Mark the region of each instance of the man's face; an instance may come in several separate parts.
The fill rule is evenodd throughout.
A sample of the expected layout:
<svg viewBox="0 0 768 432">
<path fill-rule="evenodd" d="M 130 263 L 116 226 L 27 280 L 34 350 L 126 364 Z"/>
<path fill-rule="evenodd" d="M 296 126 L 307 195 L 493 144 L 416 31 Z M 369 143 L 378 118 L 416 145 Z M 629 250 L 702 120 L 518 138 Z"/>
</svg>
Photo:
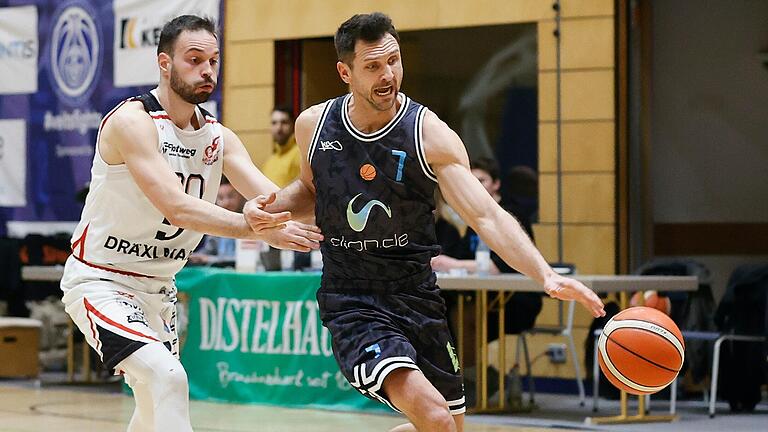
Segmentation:
<svg viewBox="0 0 768 432">
<path fill-rule="evenodd" d="M 350 87 L 354 95 L 359 98 L 363 98 L 370 106 L 379 111 L 387 111 L 395 105 L 403 76 L 403 69 L 398 41 L 389 32 L 376 42 L 357 41 L 355 47 L 355 54 L 351 66 L 341 62 L 336 65 L 342 78 Z"/>
<path fill-rule="evenodd" d="M 216 88 L 219 68 L 219 51 L 217 39 L 210 33 L 204 30 L 196 31 L 183 31 L 177 39 L 174 45 L 174 54 L 170 59 L 168 69 L 170 76 L 170 87 L 175 92 L 185 101 L 192 104 L 198 104 L 208 100 Z"/>
<path fill-rule="evenodd" d="M 494 180 L 489 173 L 484 170 L 480 169 L 472 169 L 471 172 L 478 180 L 490 195 L 493 196 L 498 193 L 500 186 L 500 180 Z"/>
<path fill-rule="evenodd" d="M 216 202 L 217 205 L 231 211 L 236 212 L 241 212 L 244 204 L 244 199 L 234 188 L 231 184 L 221 184 L 218 191 Z"/>
<path fill-rule="evenodd" d="M 282 111 L 272 111 L 271 120 L 271 132 L 273 140 L 280 145 L 285 145 L 293 133 L 294 124 L 289 115 Z"/>
</svg>

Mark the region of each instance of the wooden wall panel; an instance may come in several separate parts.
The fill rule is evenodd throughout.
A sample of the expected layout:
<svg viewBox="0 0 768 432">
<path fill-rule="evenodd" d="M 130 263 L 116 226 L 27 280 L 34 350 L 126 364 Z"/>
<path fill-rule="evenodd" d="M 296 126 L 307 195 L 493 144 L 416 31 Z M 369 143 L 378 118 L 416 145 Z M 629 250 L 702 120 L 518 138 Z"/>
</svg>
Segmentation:
<svg viewBox="0 0 768 432">
<path fill-rule="evenodd" d="M 545 357 L 539 360 L 532 365 L 533 375 L 539 377 L 566 378 L 575 378 L 575 374 L 570 351 L 567 348 L 566 353 L 567 362 L 560 364 L 553 364 Z M 538 355 L 546 350 L 549 343 L 554 343 L 565 344 L 566 340 L 562 337 L 542 334 L 528 339 L 528 347 L 531 357 Z M 577 358 L 580 363 L 582 374 L 584 370 L 584 341 L 587 336 L 588 329 L 582 328 L 576 328 L 573 330 L 577 354 Z M 507 369 L 511 368 L 515 361 L 515 351 L 517 340 L 517 336 L 513 335 L 508 335 L 505 341 L 506 347 Z M 489 344 L 489 365 L 499 369 L 497 358 L 498 348 L 498 342 L 494 341 Z M 574 382 L 573 388 L 575 391 L 576 387 Z"/>
<path fill-rule="evenodd" d="M 614 44 L 613 31 L 614 21 L 612 16 L 587 19 L 569 20 L 562 20 L 561 67 L 565 69 L 604 68 L 612 68 L 615 62 L 614 57 Z M 542 71 L 552 71 L 556 69 L 556 39 L 553 34 L 556 23 L 549 21 L 541 23 L 538 27 L 538 68 Z"/>
<path fill-rule="evenodd" d="M 268 131 L 248 131 L 237 133 L 237 134 L 243 142 L 253 161 L 257 166 L 261 166 L 266 160 L 270 154 L 273 143 L 272 142 L 271 133 Z"/>
<path fill-rule="evenodd" d="M 224 74 L 224 84 L 228 87 L 237 87 L 257 85 L 273 85 L 275 72 L 274 45 L 274 41 L 248 41 L 238 43 L 226 42 L 223 59 L 225 63 Z"/>
<path fill-rule="evenodd" d="M 614 16 L 614 0 L 564 0 L 561 2 L 563 17 L 567 18 L 593 16 Z"/>
<path fill-rule="evenodd" d="M 574 263 L 581 274 L 614 274 L 615 252 L 615 228 L 613 224 L 587 224 L 581 225 L 565 224 L 563 230 L 563 253 L 564 261 Z M 537 246 L 548 261 L 553 262 L 557 261 L 557 226 L 553 224 L 534 224 L 533 228 Z"/>
<path fill-rule="evenodd" d="M 299 0 L 227 0 L 227 27 L 234 40 L 289 39 L 328 36 L 333 34 L 340 23 L 356 13 L 368 13 L 374 11 L 386 11 L 393 19 L 398 29 L 407 30 L 532 22 L 554 19 L 551 2 L 539 0 L 479 0 L 471 2 L 464 0 L 423 0 L 416 2 L 405 0 L 360 0 L 353 2 L 342 0 L 312 1 Z M 563 11 L 564 17 L 613 16 L 613 2 L 609 0 L 576 0 L 564 2 Z"/>
<path fill-rule="evenodd" d="M 585 121 L 581 122 L 563 123 L 561 132 L 562 160 L 562 168 L 564 172 L 587 172 L 591 171 L 606 172 L 613 172 L 615 168 L 615 125 L 613 121 Z M 553 121 L 539 124 L 539 173 L 555 173 L 557 165 L 556 158 L 556 125 Z"/>
<path fill-rule="evenodd" d="M 614 175 L 610 173 L 580 173 L 563 175 L 562 187 L 563 197 L 563 221 L 567 223 L 613 223 L 615 218 L 615 182 Z M 555 223 L 557 219 L 557 193 L 556 174 L 539 174 L 539 221 L 545 223 Z"/>
<path fill-rule="evenodd" d="M 227 89 L 224 101 L 224 111 L 226 114 L 225 125 L 237 132 L 246 131 L 268 130 L 270 126 L 270 118 L 274 97 L 274 90 L 273 86 L 231 88 Z"/>
<path fill-rule="evenodd" d="M 562 117 L 564 121 L 579 120 L 612 120 L 615 115 L 615 102 L 614 73 L 613 69 L 577 71 L 565 71 L 561 74 L 562 106 Z M 539 121 L 554 121 L 556 117 L 556 72 L 540 72 L 539 77 Z"/>
</svg>

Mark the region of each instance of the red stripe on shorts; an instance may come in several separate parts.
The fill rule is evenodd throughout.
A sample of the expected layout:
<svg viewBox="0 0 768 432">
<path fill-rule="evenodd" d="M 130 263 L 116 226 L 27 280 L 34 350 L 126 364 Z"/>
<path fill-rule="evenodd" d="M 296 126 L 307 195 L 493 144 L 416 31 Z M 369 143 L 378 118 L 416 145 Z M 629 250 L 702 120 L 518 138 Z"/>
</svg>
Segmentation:
<svg viewBox="0 0 768 432">
<path fill-rule="evenodd" d="M 85 298 L 83 299 L 86 309 L 107 323 L 122 330 L 137 336 L 149 339 L 153 341 L 159 342 L 159 340 L 151 336 L 146 335 L 140 332 L 130 328 L 122 325 L 112 320 L 106 316 L 102 314 L 97 310 Z"/>
</svg>

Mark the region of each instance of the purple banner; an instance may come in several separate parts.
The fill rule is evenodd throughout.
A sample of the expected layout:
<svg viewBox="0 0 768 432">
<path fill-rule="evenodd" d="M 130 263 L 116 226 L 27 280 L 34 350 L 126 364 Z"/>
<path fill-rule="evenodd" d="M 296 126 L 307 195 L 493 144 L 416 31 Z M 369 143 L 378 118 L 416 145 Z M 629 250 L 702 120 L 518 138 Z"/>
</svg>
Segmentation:
<svg viewBox="0 0 768 432">
<path fill-rule="evenodd" d="M 0 235 L 6 235 L 6 221 L 78 221 L 83 203 L 76 197 L 89 181 L 97 131 L 102 117 L 122 100 L 147 91 L 155 86 L 115 87 L 114 76 L 115 19 L 113 2 L 81 0 L 0 0 L 0 7 L 35 6 L 37 17 L 37 40 L 14 39 L 12 35 L 0 40 L 0 62 L 23 62 L 31 56 L 37 55 L 37 91 L 32 93 L 20 88 L 18 94 L 13 94 L 14 79 L 22 83 L 21 77 L 5 76 L 0 79 L 10 80 L 10 91 L 6 85 L 0 88 L 0 119 L 25 119 L 27 132 L 26 207 L 0 207 Z M 160 30 L 156 28 L 149 28 L 136 35 L 117 34 L 118 40 L 136 40 L 142 43 L 156 43 L 156 39 L 141 37 L 144 33 L 152 35 Z M 220 87 L 211 99 L 218 104 L 221 99 Z M 6 143 L 3 151 L 8 152 L 12 143 Z"/>
</svg>

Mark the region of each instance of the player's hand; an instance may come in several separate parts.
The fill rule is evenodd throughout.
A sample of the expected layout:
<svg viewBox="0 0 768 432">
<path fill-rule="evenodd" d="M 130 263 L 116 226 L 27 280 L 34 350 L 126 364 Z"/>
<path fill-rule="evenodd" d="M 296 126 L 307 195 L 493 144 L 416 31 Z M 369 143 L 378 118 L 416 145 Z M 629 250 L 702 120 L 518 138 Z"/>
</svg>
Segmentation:
<svg viewBox="0 0 768 432">
<path fill-rule="evenodd" d="M 553 274 L 544 281 L 544 290 L 550 297 L 562 300 L 576 300 L 589 310 L 594 317 L 601 317 L 605 316 L 604 306 L 600 298 L 591 290 L 575 279 L 567 278 L 557 274 Z"/>
<path fill-rule="evenodd" d="M 448 272 L 452 269 L 460 267 L 460 262 L 456 259 L 443 254 L 431 258 L 431 266 L 433 271 L 440 272 Z"/>
<path fill-rule="evenodd" d="M 291 212 L 270 213 L 264 209 L 266 206 L 274 202 L 276 197 L 275 193 L 271 193 L 270 195 L 266 196 L 261 195 L 253 199 L 246 202 L 243 209 L 243 213 L 247 222 L 255 233 L 259 233 L 265 230 L 278 228 L 282 228 L 285 223 L 291 219 Z"/>
<path fill-rule="evenodd" d="M 294 221 L 287 221 L 282 227 L 263 230 L 260 234 L 261 239 L 275 248 L 292 250 L 302 252 L 309 252 L 310 250 L 319 248 L 319 242 L 324 239 L 318 227 L 301 223 Z"/>
</svg>

